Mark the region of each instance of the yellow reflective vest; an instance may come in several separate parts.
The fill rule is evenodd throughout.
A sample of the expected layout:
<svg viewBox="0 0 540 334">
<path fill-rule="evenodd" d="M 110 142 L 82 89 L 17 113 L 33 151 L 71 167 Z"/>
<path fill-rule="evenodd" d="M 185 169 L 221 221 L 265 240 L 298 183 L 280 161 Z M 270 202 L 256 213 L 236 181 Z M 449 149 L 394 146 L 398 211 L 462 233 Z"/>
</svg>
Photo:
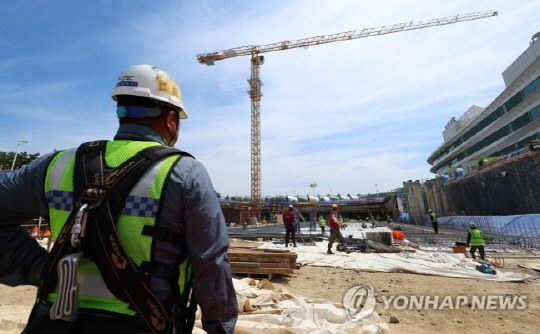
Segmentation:
<svg viewBox="0 0 540 334">
<path fill-rule="evenodd" d="M 126 250 L 136 265 L 140 266 L 142 262 L 150 262 L 153 237 L 141 234 L 145 225 L 155 226 L 162 190 L 168 174 L 180 154 L 176 154 L 161 160 L 150 167 L 130 192 L 116 225 L 119 237 Z M 49 208 L 51 234 L 54 241 L 58 236 L 76 203 L 73 197 L 74 189 L 73 179 L 75 162 L 76 149 L 69 149 L 58 154 L 51 162 L 48 168 L 45 183 L 45 190 Z M 134 316 L 136 312 L 129 308 L 129 304 L 115 297 L 109 290 L 99 272 L 97 265 L 91 259 L 83 258 L 80 263 L 77 275 L 77 279 L 79 286 L 79 308 L 97 309 Z M 107 166 L 115 168 L 146 147 L 160 145 L 155 142 L 120 140 L 107 142 L 105 157 Z M 179 282 L 180 294 L 184 292 L 191 269 L 188 257 L 180 266 Z M 53 303 L 58 295 L 54 292 L 48 295 L 47 301 Z"/>
<path fill-rule="evenodd" d="M 471 247 L 472 246 L 485 246 L 485 240 L 483 234 L 483 232 L 477 229 L 473 228 L 469 230 L 470 235 L 471 233 L 471 238 L 469 243 Z"/>
</svg>

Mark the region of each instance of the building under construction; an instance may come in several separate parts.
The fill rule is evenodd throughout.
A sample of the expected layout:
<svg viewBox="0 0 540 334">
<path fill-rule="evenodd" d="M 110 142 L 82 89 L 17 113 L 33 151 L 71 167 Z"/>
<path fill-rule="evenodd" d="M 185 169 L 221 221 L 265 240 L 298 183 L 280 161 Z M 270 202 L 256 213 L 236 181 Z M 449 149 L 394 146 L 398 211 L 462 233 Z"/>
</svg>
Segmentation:
<svg viewBox="0 0 540 334">
<path fill-rule="evenodd" d="M 272 201 L 262 202 L 261 209 L 261 217 L 269 222 L 277 223 L 281 221 L 281 214 L 286 210 L 289 205 L 293 205 L 298 212 L 303 218 L 304 221 L 315 221 L 321 216 L 327 218 L 332 210 L 332 205 L 337 203 L 340 207 L 340 215 L 347 219 L 362 220 L 376 219 L 374 220 L 386 220 L 390 219 L 395 220 L 399 215 L 398 198 L 405 196 L 398 192 L 389 192 L 377 197 L 351 200 L 309 201 Z M 225 199 L 220 199 L 220 204 L 228 226 L 240 225 L 244 223 L 252 225 L 260 222 L 256 218 L 255 210 L 251 202 Z"/>
</svg>

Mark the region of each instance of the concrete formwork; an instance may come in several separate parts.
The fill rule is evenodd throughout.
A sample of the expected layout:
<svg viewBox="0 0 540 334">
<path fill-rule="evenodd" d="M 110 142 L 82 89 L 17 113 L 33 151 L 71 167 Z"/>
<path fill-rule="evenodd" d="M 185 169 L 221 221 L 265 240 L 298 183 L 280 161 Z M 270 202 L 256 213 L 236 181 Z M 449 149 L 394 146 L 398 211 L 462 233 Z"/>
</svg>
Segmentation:
<svg viewBox="0 0 540 334">
<path fill-rule="evenodd" d="M 403 184 L 410 221 L 415 224 L 419 225 L 425 220 L 427 211 L 428 210 L 427 206 L 425 193 L 422 185 L 419 180 L 413 181 L 409 180 L 409 181 L 403 183 Z"/>
<path fill-rule="evenodd" d="M 429 180 L 424 183 L 409 181 L 403 183 L 410 219 L 414 224 L 420 224 L 425 221 L 428 208 L 430 208 L 440 216 L 457 215 L 476 215 L 480 216 L 501 215 L 511 215 L 540 213 L 540 151 L 533 151 L 528 153 L 483 169 L 477 172 L 470 174 L 463 178 L 445 183 L 439 178 Z"/>
<path fill-rule="evenodd" d="M 518 156 L 513 159 L 496 164 L 458 180 L 447 183 L 445 189 L 451 214 L 482 215 L 510 215 L 540 213 L 540 151 L 533 151 L 522 156 Z"/>
<path fill-rule="evenodd" d="M 483 227 L 491 238 L 490 243 L 499 243 L 503 244 L 514 243 L 538 248 L 538 231 L 534 224 L 524 225 L 513 222 L 513 215 L 524 215 L 528 217 L 540 213 L 540 151 L 531 151 L 493 165 L 454 181 L 443 183 L 442 178 L 433 179 L 423 183 L 410 181 L 403 183 L 411 224 L 422 225 L 428 220 L 427 211 L 429 207 L 440 216 L 439 227 L 445 227 L 456 230 L 456 226 L 445 225 L 445 218 L 455 221 L 459 221 L 468 227 L 468 221 L 473 221 Z M 490 217 L 509 218 L 507 232 L 500 234 L 491 231 Z"/>
</svg>

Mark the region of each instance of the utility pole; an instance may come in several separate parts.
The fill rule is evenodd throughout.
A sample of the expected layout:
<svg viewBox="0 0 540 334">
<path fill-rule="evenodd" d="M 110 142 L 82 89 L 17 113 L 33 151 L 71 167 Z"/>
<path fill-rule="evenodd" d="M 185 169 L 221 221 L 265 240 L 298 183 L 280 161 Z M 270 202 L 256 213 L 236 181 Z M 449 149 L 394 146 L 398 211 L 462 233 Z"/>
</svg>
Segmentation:
<svg viewBox="0 0 540 334">
<path fill-rule="evenodd" d="M 22 140 L 20 141 L 19 141 L 16 147 L 16 149 L 13 161 L 11 168 L 11 170 L 14 170 L 14 168 L 16 160 L 18 154 L 19 146 L 23 144 L 28 143 L 26 140 Z"/>
</svg>

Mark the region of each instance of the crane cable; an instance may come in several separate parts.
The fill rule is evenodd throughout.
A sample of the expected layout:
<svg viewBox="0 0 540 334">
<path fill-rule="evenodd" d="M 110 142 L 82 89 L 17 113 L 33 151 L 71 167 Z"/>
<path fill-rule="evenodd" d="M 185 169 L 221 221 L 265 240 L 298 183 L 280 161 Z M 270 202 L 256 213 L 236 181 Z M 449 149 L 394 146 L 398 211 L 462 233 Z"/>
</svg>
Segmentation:
<svg viewBox="0 0 540 334">
<path fill-rule="evenodd" d="M 311 69 L 311 57 L 307 56 L 302 57 L 303 60 L 300 67 L 301 73 L 301 88 L 303 97 L 305 116 L 305 130 L 307 134 L 307 140 L 309 167 L 311 183 L 310 185 L 316 185 L 314 178 L 315 171 L 314 170 L 313 154 L 314 150 L 313 143 L 313 136 L 311 135 L 312 119 L 311 99 L 310 98 L 307 87 L 308 77 L 308 70 Z M 304 50 L 308 49 L 308 47 L 305 47 Z M 306 51 L 307 55 L 310 52 Z M 307 65 L 307 71 L 306 68 L 306 63 Z"/>
</svg>

